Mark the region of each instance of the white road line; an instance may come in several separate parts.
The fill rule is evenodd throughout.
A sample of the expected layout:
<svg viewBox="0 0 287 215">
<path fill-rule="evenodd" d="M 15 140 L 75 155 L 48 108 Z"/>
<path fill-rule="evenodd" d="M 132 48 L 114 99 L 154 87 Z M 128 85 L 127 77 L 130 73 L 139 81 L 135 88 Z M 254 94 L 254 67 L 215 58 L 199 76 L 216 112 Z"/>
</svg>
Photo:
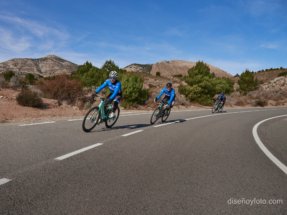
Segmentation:
<svg viewBox="0 0 287 215">
<path fill-rule="evenodd" d="M 138 130 L 133 132 L 131 132 L 120 136 L 126 137 L 137 133 L 144 131 L 142 130 Z"/>
<path fill-rule="evenodd" d="M 81 153 L 94 148 L 100 146 L 104 144 L 102 143 L 96 143 L 98 144 L 94 144 L 90 146 L 83 148 L 67 154 L 56 158 L 54 159 L 60 161 L 68 158 Z"/>
<path fill-rule="evenodd" d="M 49 121 L 45 122 L 33 123 L 27 124 L 23 124 L 17 125 L 22 127 L 25 126 L 30 126 L 37 125 L 48 124 L 55 123 L 55 121 Z"/>
<path fill-rule="evenodd" d="M 82 121 L 84 119 L 82 118 L 80 119 L 72 119 L 66 120 L 70 122 L 77 121 Z"/>
<path fill-rule="evenodd" d="M 169 125 L 181 122 L 179 121 L 173 121 L 175 122 L 166 123 L 153 126 L 154 128 L 155 126 L 155 128 Z"/>
<path fill-rule="evenodd" d="M 207 115 L 195 117 L 184 119 L 187 121 L 197 119 L 203 118 L 217 116 L 213 114 L 211 115 Z"/>
<path fill-rule="evenodd" d="M 6 184 L 7 183 L 11 181 L 11 179 L 3 178 L 1 178 L 0 181 L 0 185 Z"/>
<path fill-rule="evenodd" d="M 257 131 L 259 126 L 265 122 L 269 120 L 270 120 L 282 117 L 287 117 L 287 115 L 279 115 L 281 116 L 277 116 L 266 119 L 259 122 L 253 127 L 252 132 L 254 138 L 256 142 L 259 147 L 268 158 L 278 167 L 286 174 L 287 174 L 287 166 L 285 165 L 270 152 L 265 146 L 259 137 L 258 133 Z"/>
<path fill-rule="evenodd" d="M 208 115 L 201 116 L 189 118 L 184 119 L 187 121 L 191 120 L 204 118 L 211 117 L 226 115 L 234 114 L 245 113 L 256 112 L 265 111 L 267 110 L 253 110 L 249 111 L 240 111 L 236 112 L 220 113 L 216 113 Z"/>
<path fill-rule="evenodd" d="M 140 113 L 126 114 L 121 115 L 119 116 L 123 117 L 135 116 L 144 115 L 151 114 L 153 112 L 148 112 L 146 113 Z"/>
</svg>

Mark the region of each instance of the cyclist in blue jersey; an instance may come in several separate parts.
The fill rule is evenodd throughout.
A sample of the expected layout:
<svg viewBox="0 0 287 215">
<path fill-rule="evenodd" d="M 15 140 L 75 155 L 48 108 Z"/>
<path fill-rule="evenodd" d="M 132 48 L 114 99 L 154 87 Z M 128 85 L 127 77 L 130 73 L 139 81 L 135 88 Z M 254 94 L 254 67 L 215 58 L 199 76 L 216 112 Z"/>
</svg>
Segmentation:
<svg viewBox="0 0 287 215">
<path fill-rule="evenodd" d="M 220 102 L 220 108 L 222 108 L 222 110 L 224 106 L 226 101 L 226 97 L 224 93 L 225 92 L 221 92 L 220 94 L 214 96 L 214 101 Z"/>
<path fill-rule="evenodd" d="M 172 83 L 170 80 L 166 85 L 161 91 L 159 95 L 157 96 L 156 97 L 154 100 L 156 103 L 162 96 L 163 94 L 164 96 L 165 97 L 161 100 L 164 101 L 166 104 L 167 102 L 167 107 L 165 108 L 169 108 L 173 107 L 174 102 L 176 94 L 175 95 L 175 91 L 172 87 Z"/>
<path fill-rule="evenodd" d="M 100 86 L 96 89 L 94 94 L 91 96 L 94 97 L 105 88 L 108 87 L 110 91 L 110 93 L 106 99 L 105 102 L 105 106 L 113 102 L 113 111 L 110 116 L 111 117 L 115 116 L 114 115 L 115 110 L 118 108 L 118 105 L 122 96 L 122 92 L 121 83 L 122 82 L 118 81 L 118 73 L 115 71 L 111 71 L 109 75 L 109 79 L 108 79 Z"/>
</svg>

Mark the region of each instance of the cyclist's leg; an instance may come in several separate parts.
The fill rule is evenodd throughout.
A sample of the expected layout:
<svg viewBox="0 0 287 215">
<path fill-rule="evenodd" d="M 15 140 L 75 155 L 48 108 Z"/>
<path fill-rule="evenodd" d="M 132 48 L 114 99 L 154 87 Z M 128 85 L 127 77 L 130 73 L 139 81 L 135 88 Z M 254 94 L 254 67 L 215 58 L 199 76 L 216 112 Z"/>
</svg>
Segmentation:
<svg viewBox="0 0 287 215">
<path fill-rule="evenodd" d="M 119 103 L 121 99 L 121 96 L 120 95 L 118 96 L 114 99 L 113 106 L 113 112 L 115 112 L 118 107 Z"/>
</svg>

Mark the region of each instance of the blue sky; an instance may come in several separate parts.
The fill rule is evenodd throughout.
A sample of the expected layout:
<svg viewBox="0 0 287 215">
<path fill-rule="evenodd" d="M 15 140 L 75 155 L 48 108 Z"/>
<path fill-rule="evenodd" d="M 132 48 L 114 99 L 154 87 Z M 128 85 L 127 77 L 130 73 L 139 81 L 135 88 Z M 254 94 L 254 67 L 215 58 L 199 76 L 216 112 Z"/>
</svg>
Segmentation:
<svg viewBox="0 0 287 215">
<path fill-rule="evenodd" d="M 190 0 L 86 0 L 77 1 L 57 0 L 42 1 L 38 0 L 1 0 L 0 5 L 0 62 L 19 57 L 38 58 L 51 54 L 55 54 L 78 64 L 88 61 L 99 67 L 108 59 L 114 60 L 116 64 L 122 67 L 132 63 L 153 63 L 164 60 L 185 60 L 196 61 L 201 60 L 223 69 L 233 74 L 240 73 L 246 69 L 257 70 L 274 67 L 287 67 L 287 0 L 219 0 L 215 1 L 209 0 L 194 1 Z"/>
</svg>

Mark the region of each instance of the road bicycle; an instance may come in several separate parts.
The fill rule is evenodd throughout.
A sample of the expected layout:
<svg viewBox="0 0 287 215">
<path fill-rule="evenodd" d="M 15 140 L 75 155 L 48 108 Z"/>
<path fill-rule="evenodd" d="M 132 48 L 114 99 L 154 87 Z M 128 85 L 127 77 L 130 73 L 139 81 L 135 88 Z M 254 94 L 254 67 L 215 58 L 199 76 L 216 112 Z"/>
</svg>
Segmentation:
<svg viewBox="0 0 287 215">
<path fill-rule="evenodd" d="M 91 108 L 86 114 L 84 118 L 82 123 L 82 127 L 83 131 L 88 132 L 89 132 L 96 127 L 94 126 L 104 123 L 107 128 L 112 128 L 112 126 L 116 123 L 118 119 L 120 114 L 120 110 L 118 106 L 113 115 L 113 104 L 108 104 L 105 108 L 105 98 L 100 98 L 100 104 L 97 106 Z"/>
<path fill-rule="evenodd" d="M 223 112 L 223 102 L 217 99 L 214 103 L 212 109 L 212 113 L 219 112 L 217 113 L 222 112 Z"/>
<path fill-rule="evenodd" d="M 160 118 L 161 118 L 161 122 L 165 122 L 168 118 L 170 114 L 171 110 L 171 108 L 166 108 L 167 104 L 167 102 L 162 100 L 154 111 L 151 117 L 150 122 L 152 124 L 153 124 Z"/>
</svg>

